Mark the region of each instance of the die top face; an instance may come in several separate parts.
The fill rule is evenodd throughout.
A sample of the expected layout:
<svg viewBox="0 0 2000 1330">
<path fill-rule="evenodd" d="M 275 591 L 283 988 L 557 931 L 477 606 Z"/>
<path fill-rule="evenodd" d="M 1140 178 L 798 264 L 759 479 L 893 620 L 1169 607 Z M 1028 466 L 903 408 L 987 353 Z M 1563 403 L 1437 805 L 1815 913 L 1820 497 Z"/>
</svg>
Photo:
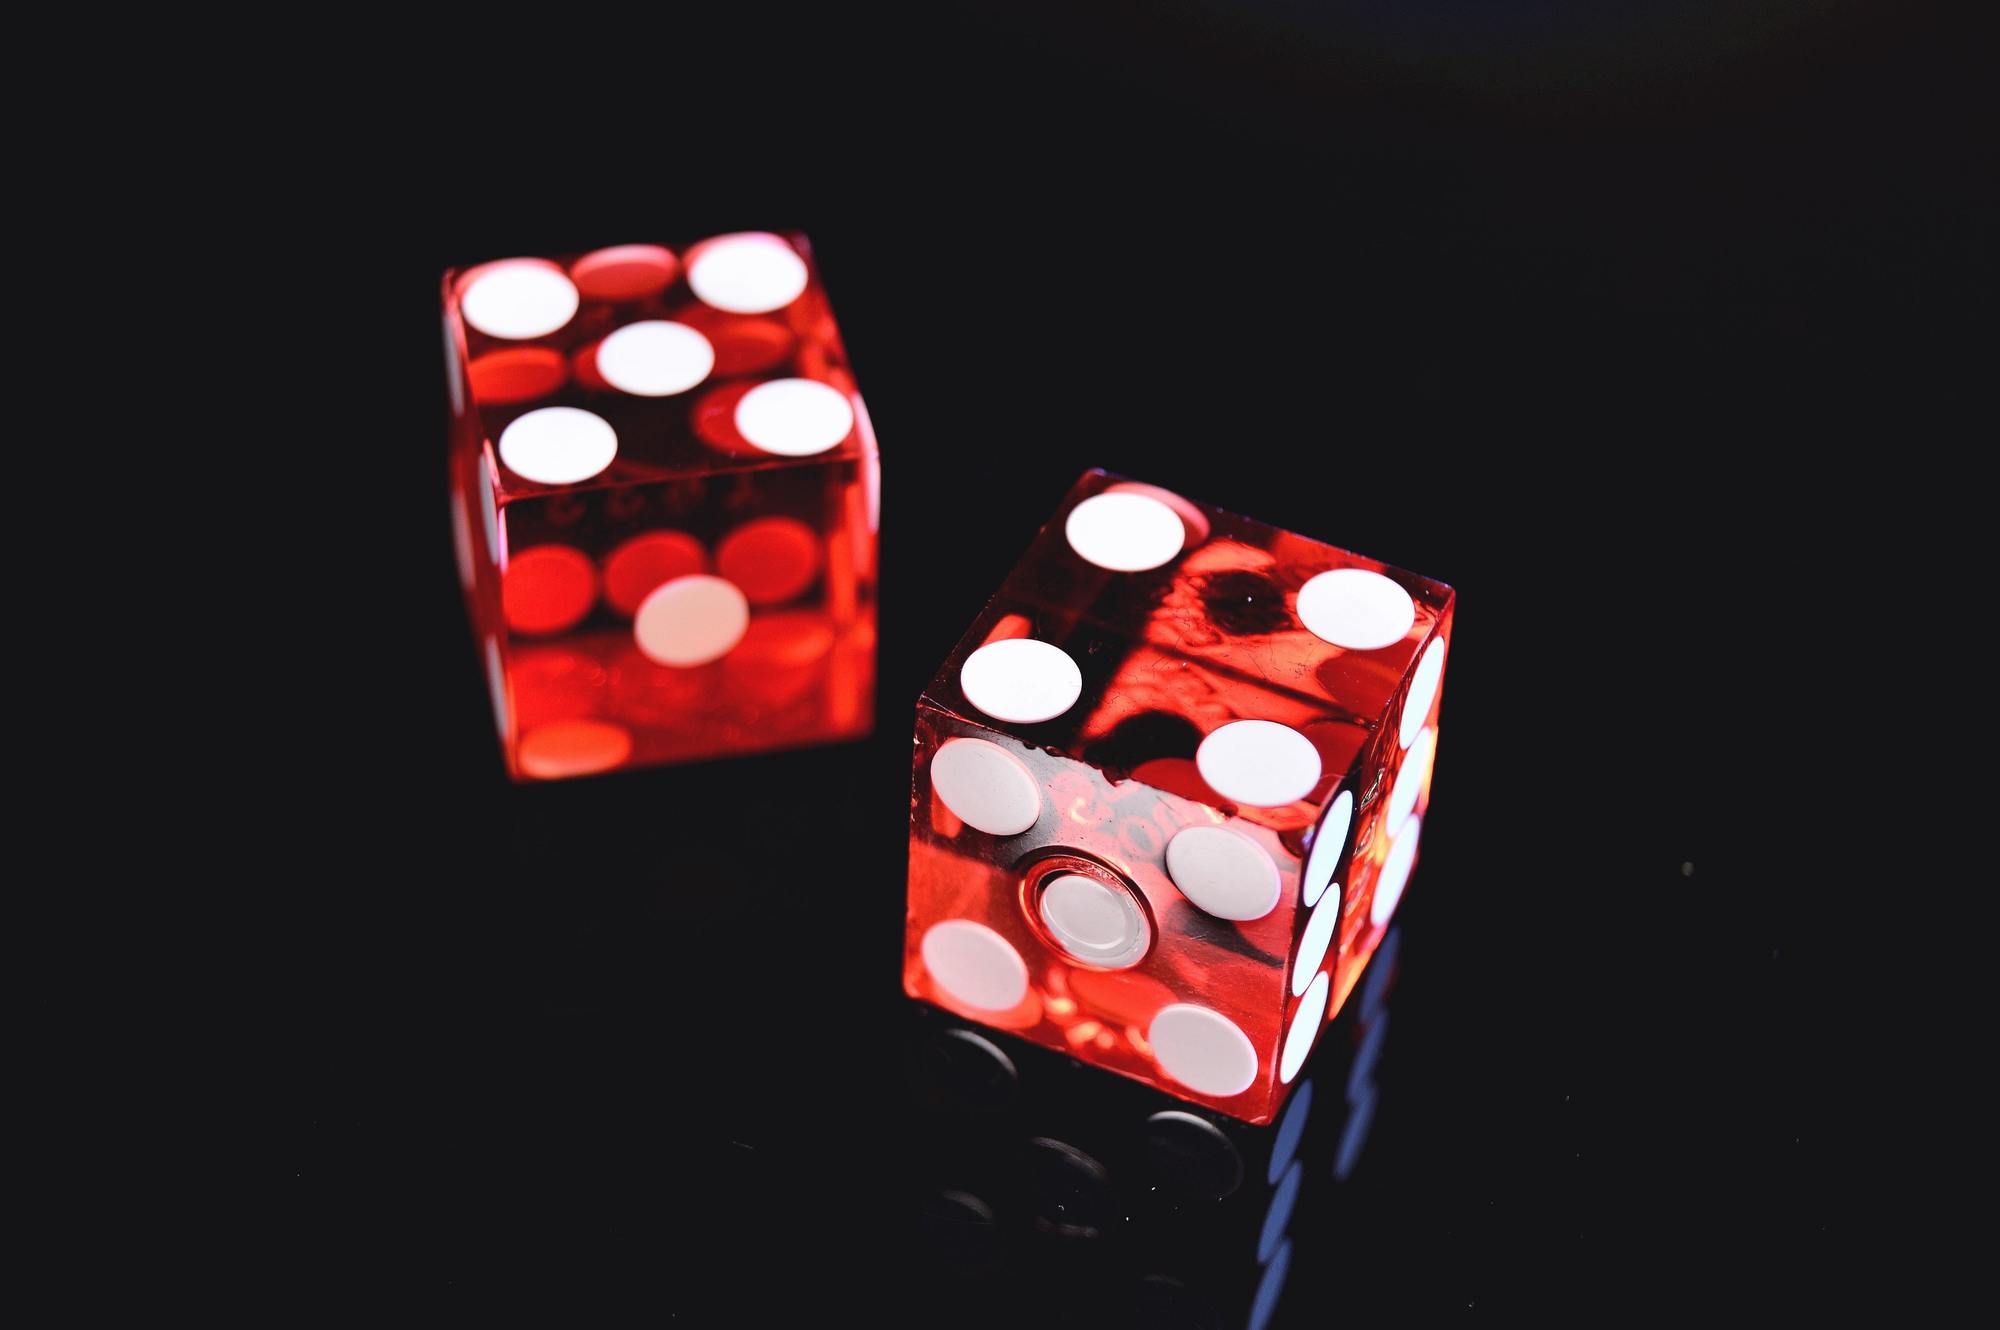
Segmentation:
<svg viewBox="0 0 2000 1330">
<path fill-rule="evenodd" d="M 1399 719 L 1389 713 L 1450 609 L 1454 593 L 1442 583 L 1143 484 L 1093 469 L 1074 486 L 924 692 L 928 705 L 1099 770 L 1108 782 L 1134 781 L 1282 832 L 1311 824 L 1341 789 L 1374 736 Z"/>
<path fill-rule="evenodd" d="M 475 435 L 490 454 L 495 501 L 648 483 L 685 476 L 872 459 L 876 444 L 806 238 L 798 233 L 748 232 L 712 237 L 681 249 L 651 244 L 619 245 L 578 255 L 509 258 L 445 273 L 443 295 L 454 415 L 471 415 Z"/>
</svg>

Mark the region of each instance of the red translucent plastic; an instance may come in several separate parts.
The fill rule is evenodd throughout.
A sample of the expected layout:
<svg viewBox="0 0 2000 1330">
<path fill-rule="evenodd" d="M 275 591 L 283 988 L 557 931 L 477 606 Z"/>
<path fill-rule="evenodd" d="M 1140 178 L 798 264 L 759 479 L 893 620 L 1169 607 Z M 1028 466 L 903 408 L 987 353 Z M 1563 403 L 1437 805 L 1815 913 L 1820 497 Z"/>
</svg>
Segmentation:
<svg viewBox="0 0 2000 1330">
<path fill-rule="evenodd" d="M 1399 740 L 1421 657 L 1438 647 L 1430 679 L 1438 679 L 1454 606 L 1451 588 L 1355 554 L 1096 471 L 1075 486 L 924 692 L 917 709 L 904 984 L 911 995 L 1251 1122 L 1269 1121 L 1289 1088 L 1280 1057 L 1295 1021 L 1303 1031 L 1299 1060 L 1339 1010 L 1387 928 L 1395 901 L 1374 895 L 1389 856 L 1392 789 L 1414 754 L 1434 752 L 1439 687 L 1422 682 L 1408 730 L 1429 733 L 1405 748 Z M 1204 738 L 1239 720 L 1275 721 L 1302 736 L 1317 754 L 1320 776 L 1304 796 L 1273 806 L 1234 800 L 1208 785 L 1196 756 Z M 1076 701 L 1050 720 L 1000 722 L 969 698 L 960 673 L 976 649 L 1023 637 L 1060 647 L 1083 677 Z M 1054 869 L 1121 885 L 1137 902 L 1152 941 L 1138 963 L 1114 969 L 1081 961 L 1053 937 L 1037 903 Z M 1196 905 L 1169 872 L 1166 848 L 1180 830 L 1221 827 L 1253 843 L 1277 870 L 1278 903 L 1258 918 L 1222 918 Z M 1149 495 L 1182 515 L 1186 539 L 1177 556 L 1144 572 L 1109 571 L 1081 557 L 1066 535 L 1066 518 L 1080 503 L 1111 490 Z M 1342 647 L 1307 630 L 1297 611 L 1298 591 L 1317 575 L 1341 568 L 1382 575 L 1409 594 L 1409 631 L 1388 646 Z M 932 765 L 945 743 L 969 737 L 999 746 L 1032 777 L 1033 825 L 980 831 L 955 813 L 935 786 Z M 1148 1037 L 1164 1007 L 1201 1007 L 1245 1035 L 1257 1062 L 1248 1086 L 1228 1093 L 1200 1090 L 1174 1077 Z M 1338 895 L 1332 941 L 1315 967 L 1300 883 L 1315 840 L 1341 796 L 1351 794 L 1351 817 L 1329 876 Z M 942 974 L 928 961 L 924 941 L 942 923 L 955 938 L 971 933 L 979 965 L 998 955 L 991 992 L 973 992 L 950 961 Z M 1407 868 L 1428 800 L 1427 770 L 1394 803 Z M 1308 1028 L 1295 987 L 1324 979 L 1325 1015 Z M 1018 1002 L 996 1010 L 994 992 L 1012 999 L 1010 950 L 1028 974 Z"/>
<path fill-rule="evenodd" d="M 505 260 L 444 274 L 442 298 L 451 407 L 450 468 L 453 533 L 460 574 L 483 653 L 506 767 L 517 780 L 551 779 L 858 738 L 872 729 L 879 454 L 805 237 L 789 234 L 755 239 L 793 252 L 805 267 L 804 289 L 778 307 L 747 313 L 707 305 L 689 282 L 688 248 L 623 244 L 587 254 Z M 797 378 L 826 386 L 849 404 L 854 421 L 843 439 L 803 455 L 765 450 L 741 435 L 735 406 L 759 385 Z M 748 619 L 700 659 L 672 663 L 642 646 L 641 609 L 660 587 L 685 578 L 722 579 L 739 594 Z M 569 483 L 545 483 L 511 470 L 501 439 L 516 420 L 553 407 L 584 410 L 608 425 L 617 447 L 607 466 Z M 657 397 L 620 390 L 598 368 L 605 338 L 633 324 L 667 322 L 701 334 L 714 360 L 694 385 Z M 512 266 L 561 275 L 575 289 L 575 312 L 553 329 L 521 337 L 496 336 L 476 325 L 465 296 L 484 274 Z"/>
</svg>

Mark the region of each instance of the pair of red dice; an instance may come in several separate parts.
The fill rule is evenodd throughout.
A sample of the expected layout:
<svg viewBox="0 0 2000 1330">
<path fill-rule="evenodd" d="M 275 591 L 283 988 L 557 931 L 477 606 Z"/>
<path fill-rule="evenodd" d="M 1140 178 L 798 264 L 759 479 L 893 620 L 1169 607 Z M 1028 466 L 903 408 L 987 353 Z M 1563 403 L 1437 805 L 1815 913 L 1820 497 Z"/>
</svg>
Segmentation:
<svg viewBox="0 0 2000 1330">
<path fill-rule="evenodd" d="M 1082 476 L 918 701 L 904 985 L 912 995 L 1253 1122 L 1266 1122 L 1377 946 L 1411 871 L 1428 794 L 1453 593 L 1445 585 L 1098 470 Z M 561 259 L 515 258 L 446 274 L 444 296 L 452 417 L 452 514 L 462 581 L 480 632 L 505 760 L 516 779 L 545 779 L 855 738 L 872 729 L 880 461 L 875 440 L 804 236 L 739 232 L 684 248 L 629 244 Z"/>
</svg>

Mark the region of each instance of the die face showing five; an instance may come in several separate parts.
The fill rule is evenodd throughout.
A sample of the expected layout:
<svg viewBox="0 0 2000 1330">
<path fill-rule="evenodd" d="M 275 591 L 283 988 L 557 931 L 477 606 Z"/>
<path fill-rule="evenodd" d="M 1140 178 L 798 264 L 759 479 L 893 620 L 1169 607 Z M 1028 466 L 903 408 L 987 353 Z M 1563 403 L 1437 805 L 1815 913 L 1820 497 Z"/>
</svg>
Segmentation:
<svg viewBox="0 0 2000 1330">
<path fill-rule="evenodd" d="M 910 994 L 1254 1122 L 1268 1120 L 1382 937 L 1412 868 L 1437 743 L 1435 718 L 1454 598 L 1449 587 L 1151 487 L 1095 471 L 1082 477 L 924 693 L 917 719 L 905 984 Z"/>
<path fill-rule="evenodd" d="M 804 236 L 746 233 L 711 238 L 683 249 L 635 243 L 559 258 L 517 257 L 445 274 L 443 294 L 452 418 L 452 523 L 462 582 L 481 635 L 508 769 L 518 779 L 543 779 L 857 737 L 871 727 L 879 460 L 872 432 Z"/>
</svg>

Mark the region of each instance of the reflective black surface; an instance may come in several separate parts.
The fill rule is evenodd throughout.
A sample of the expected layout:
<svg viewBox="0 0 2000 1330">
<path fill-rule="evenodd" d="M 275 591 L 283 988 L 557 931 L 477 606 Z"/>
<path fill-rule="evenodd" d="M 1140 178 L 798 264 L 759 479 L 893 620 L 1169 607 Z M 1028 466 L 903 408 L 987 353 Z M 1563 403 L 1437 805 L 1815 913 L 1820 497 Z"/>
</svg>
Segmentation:
<svg viewBox="0 0 2000 1330">
<path fill-rule="evenodd" d="M 1140 1086 L 1113 1081 L 1065 1057 L 1006 1039 L 970 1039 L 954 1018 L 913 1006 L 907 1014 L 914 1056 L 912 1082 L 925 1103 L 900 1119 L 894 1172 L 930 1260 L 905 1265 L 896 1302 L 913 1319 L 949 1324 L 1269 1326 L 1287 1305 L 1333 1315 L 1356 1299 L 1358 1274 L 1325 1249 L 1334 1221 L 1366 1184 L 1354 1182 L 1371 1128 L 1383 1042 L 1368 1036 L 1385 1025 L 1387 1003 L 1379 1000 L 1368 1023 L 1358 1007 L 1336 1022 L 1300 1076 L 1279 1121 L 1258 1129 L 1188 1106 Z M 963 1074 L 974 1055 L 985 1064 L 981 1075 Z"/>
<path fill-rule="evenodd" d="M 1410 19 L 1196 6 L 1145 16 L 1113 6 L 949 18 L 889 40 L 801 41 L 768 68 L 682 33 L 672 58 L 600 70 L 529 106 L 467 95 L 492 67 L 483 41 L 374 95 L 398 133 L 344 128 L 298 242 L 335 307 L 282 323 L 312 373 L 299 401 L 319 627 L 264 713 L 295 736 L 267 862 L 312 866 L 297 928 L 295 1189 L 304 1299 L 353 1298 L 418 1318 L 532 1307 L 566 1323 L 1016 1325 L 1039 1296 L 1086 1324 L 1243 1324 L 1274 1258 L 1205 1267 L 1201 1224 L 1268 1182 L 1255 1150 L 1107 1079 L 1071 1074 L 1003 1036 L 946 1033 L 898 992 L 910 709 L 917 690 L 1079 471 L 1104 465 L 1447 580 L 1462 597 L 1422 858 L 1402 907 L 1400 973 L 1370 1079 L 1321 1068 L 1274 1326 L 1553 1312 L 1623 1319 L 1663 1306 L 1840 1307 L 1863 1267 L 1847 1259 L 1859 1204 L 1844 1182 L 1846 1011 L 1868 991 L 1833 931 L 1856 879 L 1849 845 L 1795 830 L 1865 741 L 1829 717 L 1902 706 L 1870 666 L 1827 705 L 1809 691 L 1814 671 L 1867 635 L 1855 607 L 1887 604 L 1869 529 L 1897 504 L 1898 465 L 1877 463 L 1865 504 L 1831 499 L 1836 470 L 1937 429 L 1945 385 L 1972 377 L 1955 317 L 1971 252 L 1962 48 L 1923 27 L 1845 10 L 1673 27 L 1512 27 L 1456 5 Z M 448 263 L 779 223 L 811 234 L 884 450 L 881 728 L 863 745 L 537 787 L 506 784 L 450 564 L 434 281 Z"/>
</svg>

